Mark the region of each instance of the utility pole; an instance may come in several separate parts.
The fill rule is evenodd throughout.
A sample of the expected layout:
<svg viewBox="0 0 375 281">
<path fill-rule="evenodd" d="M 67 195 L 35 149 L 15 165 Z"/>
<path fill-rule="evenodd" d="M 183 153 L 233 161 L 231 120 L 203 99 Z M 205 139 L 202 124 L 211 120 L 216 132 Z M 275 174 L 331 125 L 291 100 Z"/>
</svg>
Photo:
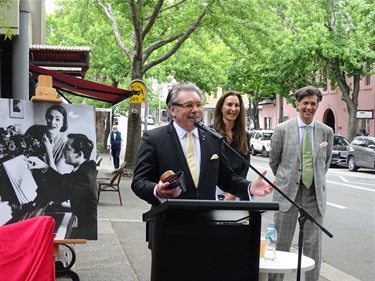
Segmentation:
<svg viewBox="0 0 375 281">
<path fill-rule="evenodd" d="M 279 115 L 278 124 L 282 123 L 284 121 L 283 106 L 283 100 L 284 100 L 282 95 L 280 93 L 279 95 Z"/>
</svg>

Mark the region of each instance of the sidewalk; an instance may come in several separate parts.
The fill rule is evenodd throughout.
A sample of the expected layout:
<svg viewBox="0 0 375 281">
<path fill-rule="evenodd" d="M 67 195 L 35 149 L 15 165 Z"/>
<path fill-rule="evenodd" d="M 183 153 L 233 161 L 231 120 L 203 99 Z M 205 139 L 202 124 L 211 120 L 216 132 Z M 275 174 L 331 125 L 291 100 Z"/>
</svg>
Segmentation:
<svg viewBox="0 0 375 281">
<path fill-rule="evenodd" d="M 74 270 L 79 276 L 81 281 L 109 281 L 113 280 L 130 281 L 146 281 L 150 279 L 151 257 L 150 252 L 145 241 L 145 228 L 146 224 L 142 221 L 142 214 L 150 209 L 149 204 L 135 196 L 130 187 L 131 179 L 126 177 L 122 177 L 120 185 L 121 195 L 123 203 L 121 207 L 117 192 L 103 192 L 100 196 L 100 201 L 98 205 L 98 241 L 90 241 L 86 244 L 75 246 L 77 257 Z M 98 175 L 98 177 L 108 176 L 113 170 L 113 165 L 111 161 L 108 154 L 99 156 L 103 158 Z"/>
<path fill-rule="evenodd" d="M 118 195 L 116 192 L 105 192 L 101 193 L 100 200 L 98 207 L 98 226 L 99 237 L 97 241 L 90 241 L 86 244 L 75 246 L 77 260 L 73 269 L 79 276 L 81 281 L 110 281 L 114 280 L 129 281 L 149 281 L 151 268 L 151 253 L 147 246 L 145 239 L 146 225 L 142 220 L 142 214 L 146 212 L 150 209 L 150 205 L 144 201 L 135 196 L 130 187 L 131 179 L 123 176 L 120 186 L 123 206 L 120 206 Z M 107 175 L 113 171 L 113 166 L 109 159 L 109 155 L 101 155 L 103 158 L 98 176 Z M 289 281 L 296 280 L 296 274 L 287 274 L 284 280 Z M 320 281 L 353 280 L 355 279 L 327 279 L 321 275 Z M 322 265 L 322 273 L 326 271 L 332 272 L 332 268 L 328 268 Z M 304 280 L 303 273 L 300 280 Z"/>
</svg>

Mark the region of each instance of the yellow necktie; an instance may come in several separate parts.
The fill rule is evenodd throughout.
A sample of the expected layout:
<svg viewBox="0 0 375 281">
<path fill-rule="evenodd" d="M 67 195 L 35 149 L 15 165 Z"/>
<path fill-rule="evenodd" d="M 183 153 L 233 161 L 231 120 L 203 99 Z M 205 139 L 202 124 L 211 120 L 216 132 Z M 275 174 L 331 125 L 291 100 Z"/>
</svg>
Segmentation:
<svg viewBox="0 0 375 281">
<path fill-rule="evenodd" d="M 194 147 L 194 143 L 192 137 L 192 132 L 187 132 L 187 137 L 186 156 L 190 172 L 192 176 L 195 185 L 197 188 L 198 182 L 198 176 L 196 164 L 195 154 Z"/>
<path fill-rule="evenodd" d="M 308 188 L 310 188 L 312 184 L 313 180 L 313 160 L 312 149 L 311 138 L 310 138 L 308 126 L 306 126 L 304 136 L 303 143 L 302 164 L 303 162 L 302 171 L 302 181 L 304 185 Z"/>
</svg>

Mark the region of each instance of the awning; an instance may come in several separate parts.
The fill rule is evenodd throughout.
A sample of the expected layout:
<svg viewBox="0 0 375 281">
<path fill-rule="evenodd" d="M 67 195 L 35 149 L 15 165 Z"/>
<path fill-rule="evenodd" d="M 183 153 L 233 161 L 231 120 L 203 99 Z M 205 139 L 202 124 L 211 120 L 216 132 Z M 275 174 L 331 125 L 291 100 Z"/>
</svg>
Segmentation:
<svg viewBox="0 0 375 281">
<path fill-rule="evenodd" d="M 83 95 L 77 95 L 84 97 L 98 100 L 111 103 L 113 105 L 114 105 L 132 96 L 135 92 L 114 87 L 78 78 L 68 75 L 54 71 L 45 69 L 29 63 L 29 69 L 32 74 L 33 78 L 37 81 L 39 75 L 47 75 L 52 76 L 53 84 L 54 88 L 63 90 L 67 90 L 73 94 L 79 93 Z"/>
</svg>

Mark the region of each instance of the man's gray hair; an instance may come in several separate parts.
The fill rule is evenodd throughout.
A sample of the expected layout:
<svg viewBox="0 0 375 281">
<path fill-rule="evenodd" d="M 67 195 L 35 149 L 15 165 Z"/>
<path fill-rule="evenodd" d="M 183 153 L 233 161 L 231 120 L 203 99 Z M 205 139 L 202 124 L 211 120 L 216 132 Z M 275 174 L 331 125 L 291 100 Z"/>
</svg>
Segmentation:
<svg viewBox="0 0 375 281">
<path fill-rule="evenodd" d="M 169 106 L 169 105 L 174 103 L 178 103 L 178 95 L 179 91 L 183 90 L 190 91 L 195 91 L 199 96 L 202 101 L 202 91 L 199 89 L 200 88 L 193 83 L 188 81 L 187 82 L 183 82 L 175 84 L 172 87 L 169 91 L 166 100 L 166 105 Z"/>
</svg>

